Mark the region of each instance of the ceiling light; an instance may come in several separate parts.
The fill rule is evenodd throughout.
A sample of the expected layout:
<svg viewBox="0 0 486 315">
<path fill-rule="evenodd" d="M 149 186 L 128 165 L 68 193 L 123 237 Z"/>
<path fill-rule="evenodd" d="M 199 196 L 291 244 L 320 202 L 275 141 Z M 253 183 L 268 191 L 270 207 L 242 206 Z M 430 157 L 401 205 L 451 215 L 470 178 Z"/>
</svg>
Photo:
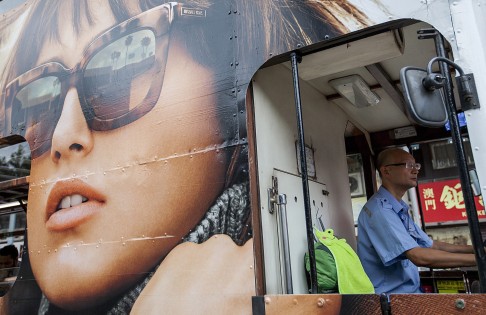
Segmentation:
<svg viewBox="0 0 486 315">
<path fill-rule="evenodd" d="M 371 90 L 364 80 L 358 75 L 352 75 L 344 77 L 335 79 L 329 81 L 329 83 L 333 88 L 337 90 L 339 94 L 345 98 L 355 106 L 361 108 L 376 105 L 380 101 L 380 97 L 375 93 L 371 91 Z"/>
</svg>

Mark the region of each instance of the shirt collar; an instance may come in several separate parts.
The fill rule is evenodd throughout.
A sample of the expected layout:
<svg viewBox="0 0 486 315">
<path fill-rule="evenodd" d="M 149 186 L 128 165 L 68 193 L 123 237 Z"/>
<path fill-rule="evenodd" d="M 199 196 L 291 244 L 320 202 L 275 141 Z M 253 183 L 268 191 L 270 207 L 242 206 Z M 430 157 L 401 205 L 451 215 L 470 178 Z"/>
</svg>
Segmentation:
<svg viewBox="0 0 486 315">
<path fill-rule="evenodd" d="M 386 199 L 386 201 L 392 205 L 392 209 L 398 214 L 402 210 L 406 213 L 408 213 L 408 205 L 402 200 L 398 201 L 384 186 L 380 186 L 378 193 L 382 198 Z"/>
</svg>

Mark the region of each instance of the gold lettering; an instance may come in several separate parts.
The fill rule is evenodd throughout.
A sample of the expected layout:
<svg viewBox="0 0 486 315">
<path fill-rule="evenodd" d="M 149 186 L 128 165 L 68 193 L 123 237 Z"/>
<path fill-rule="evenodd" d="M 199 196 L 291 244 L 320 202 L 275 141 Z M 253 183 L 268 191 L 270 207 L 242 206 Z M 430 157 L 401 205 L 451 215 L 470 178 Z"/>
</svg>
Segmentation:
<svg viewBox="0 0 486 315">
<path fill-rule="evenodd" d="M 449 185 L 444 186 L 440 199 L 440 203 L 441 201 L 447 209 L 457 208 L 458 209 L 465 209 L 465 207 L 462 190 L 460 190 L 461 188 L 461 183 L 457 184 L 453 187 L 447 186 Z"/>
</svg>

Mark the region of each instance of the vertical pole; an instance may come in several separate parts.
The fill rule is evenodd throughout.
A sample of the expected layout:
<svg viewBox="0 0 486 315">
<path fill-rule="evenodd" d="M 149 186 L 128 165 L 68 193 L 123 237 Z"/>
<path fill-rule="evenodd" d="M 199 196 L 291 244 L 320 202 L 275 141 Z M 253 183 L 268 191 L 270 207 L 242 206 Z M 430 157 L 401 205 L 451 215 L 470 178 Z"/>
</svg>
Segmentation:
<svg viewBox="0 0 486 315">
<path fill-rule="evenodd" d="M 293 294 L 293 287 L 292 274 L 290 253 L 290 249 L 288 233 L 288 226 L 286 205 L 287 203 L 286 194 L 278 194 L 278 208 L 280 220 L 281 230 L 281 234 L 284 256 L 284 264 L 286 284 L 286 294 Z"/>
<path fill-rule="evenodd" d="M 457 161 L 459 168 L 460 179 L 467 216 L 472 242 L 475 252 L 476 260 L 478 269 L 481 293 L 486 293 L 486 256 L 483 245 L 477 213 L 470 181 L 467 163 L 458 121 L 455 101 L 453 92 L 451 75 L 449 71 L 447 63 L 439 61 L 440 70 L 446 81 L 444 88 L 444 95 L 446 99 L 446 110 L 447 108 L 450 123 L 452 139 L 455 146 Z M 439 57 L 448 58 L 445 50 L 443 37 L 437 32 L 434 38 L 437 53 Z"/>
<path fill-rule="evenodd" d="M 314 246 L 314 238 L 312 226 L 312 220 L 310 203 L 309 190 L 305 144 L 304 130 L 302 112 L 298 71 L 298 63 L 301 63 L 302 57 L 296 52 L 292 52 L 290 56 L 291 58 L 294 92 L 295 104 L 296 108 L 299 142 L 302 182 L 304 201 L 306 227 L 307 241 L 310 263 L 311 293 L 316 295 L 317 291 L 317 276 Z"/>
</svg>

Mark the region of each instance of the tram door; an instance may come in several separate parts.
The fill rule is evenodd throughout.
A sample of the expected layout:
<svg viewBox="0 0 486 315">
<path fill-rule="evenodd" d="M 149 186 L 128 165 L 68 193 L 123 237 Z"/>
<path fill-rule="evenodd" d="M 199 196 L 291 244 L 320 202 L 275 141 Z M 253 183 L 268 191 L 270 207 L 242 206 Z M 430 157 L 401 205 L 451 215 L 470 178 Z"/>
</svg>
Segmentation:
<svg viewBox="0 0 486 315">
<path fill-rule="evenodd" d="M 280 204 L 274 213 L 277 226 L 279 249 L 280 269 L 282 280 L 283 292 L 286 292 L 290 285 L 294 294 L 301 294 L 308 293 L 308 287 L 305 274 L 304 256 L 308 249 L 305 218 L 302 184 L 302 180 L 300 176 L 276 169 L 275 168 L 273 174 L 278 186 L 278 193 L 280 196 L 285 195 L 284 204 Z M 325 184 L 310 180 L 309 187 L 310 201 L 313 225 L 320 230 L 329 229 L 330 215 L 328 205 L 328 194 Z M 286 273 L 291 270 L 291 284 L 289 282 L 286 277 Z M 287 244 L 284 243 L 288 240 L 288 249 L 285 248 Z M 286 218 L 286 223 L 281 221 Z M 291 259 L 286 261 L 286 256 Z M 288 237 L 283 233 L 287 233 Z"/>
</svg>

